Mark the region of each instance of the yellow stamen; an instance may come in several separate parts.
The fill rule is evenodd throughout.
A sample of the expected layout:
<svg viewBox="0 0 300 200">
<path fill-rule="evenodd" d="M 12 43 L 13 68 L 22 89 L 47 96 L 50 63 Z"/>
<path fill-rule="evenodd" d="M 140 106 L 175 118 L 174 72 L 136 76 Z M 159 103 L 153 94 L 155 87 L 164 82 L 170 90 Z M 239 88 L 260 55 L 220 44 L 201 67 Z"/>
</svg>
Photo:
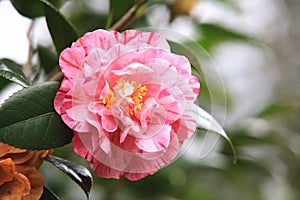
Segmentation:
<svg viewBox="0 0 300 200">
<path fill-rule="evenodd" d="M 108 96 L 104 97 L 102 101 L 104 105 L 108 108 L 111 108 L 112 102 L 115 98 L 114 96 L 114 92 L 113 94 L 112 90 L 109 90 L 108 94 L 109 92 Z"/>
<path fill-rule="evenodd" d="M 133 107 L 130 107 L 129 105 L 129 111 L 132 116 L 137 110 L 141 110 L 142 108 L 142 101 L 144 96 L 146 96 L 147 92 L 147 87 L 145 86 L 141 86 L 139 87 L 132 93 L 131 98 L 133 102 Z"/>
<path fill-rule="evenodd" d="M 143 101 L 143 97 L 146 96 L 147 92 L 147 87 L 139 84 L 133 81 L 129 82 L 123 80 L 119 80 L 114 88 L 114 90 L 109 89 L 108 94 L 108 95 L 103 98 L 102 102 L 107 108 L 111 108 L 113 103 L 117 100 L 121 98 L 126 98 L 128 102 L 128 110 L 131 115 L 132 115 L 138 110 L 142 110 Z"/>
</svg>

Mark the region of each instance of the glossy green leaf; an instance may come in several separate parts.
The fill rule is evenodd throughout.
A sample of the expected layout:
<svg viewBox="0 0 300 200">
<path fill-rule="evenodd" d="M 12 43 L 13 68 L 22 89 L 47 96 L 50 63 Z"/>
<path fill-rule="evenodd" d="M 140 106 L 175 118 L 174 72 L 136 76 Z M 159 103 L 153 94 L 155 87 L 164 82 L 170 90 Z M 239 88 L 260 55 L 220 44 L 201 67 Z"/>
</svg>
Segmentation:
<svg viewBox="0 0 300 200">
<path fill-rule="evenodd" d="M 236 161 L 236 154 L 234 146 L 232 142 L 222 127 L 216 120 L 214 117 L 213 117 L 208 113 L 197 105 L 195 104 L 193 104 L 193 105 L 190 112 L 191 117 L 196 121 L 197 127 L 197 128 L 215 133 L 220 135 L 226 139 L 229 143 L 231 147 L 233 153 L 234 159 L 234 164 Z"/>
<path fill-rule="evenodd" d="M 84 191 L 87 197 L 88 198 L 89 198 L 89 194 L 92 186 L 93 181 L 91 173 L 85 167 L 81 165 L 76 164 L 67 160 L 57 157 L 53 156 L 49 156 L 45 159 L 48 161 L 58 168 L 59 169 L 66 174 L 81 187 Z"/>
<path fill-rule="evenodd" d="M 1 90 L 7 86 L 9 82 L 8 80 L 0 76 L 0 93 L 1 91 Z"/>
<path fill-rule="evenodd" d="M 43 191 L 43 193 L 40 199 L 41 200 L 59 200 L 59 199 L 56 194 L 55 194 L 48 188 L 44 186 Z"/>
<path fill-rule="evenodd" d="M 64 49 L 68 47 L 72 44 L 72 42 L 76 41 L 78 37 L 76 32 L 74 28 L 70 23 L 70 22 L 66 20 L 64 16 L 52 5 L 48 2 L 44 0 L 41 0 L 42 3 L 43 1 L 45 14 L 47 25 L 49 30 L 54 44 L 58 53 L 58 54 Z"/>
<path fill-rule="evenodd" d="M 29 18 L 34 18 L 39 17 L 44 15 L 44 11 L 43 4 L 40 0 L 11 0 L 12 3 L 16 10 L 22 15 Z M 58 7 L 66 0 L 48 0 L 50 3 Z"/>
<path fill-rule="evenodd" d="M 31 83 L 29 82 L 21 69 L 21 66 L 14 62 L 14 61 L 7 59 L 0 59 L 0 76 L 1 76 L 22 86 L 25 87 L 29 86 Z"/>
<path fill-rule="evenodd" d="M 229 29 L 220 25 L 214 24 L 204 23 L 199 26 L 199 31 L 201 36 L 199 40 L 199 42 L 205 49 L 209 51 L 216 47 L 223 42 L 230 41 L 236 41 L 245 42 L 251 44 L 257 44 L 259 43 L 255 39 L 250 37 L 245 34 Z"/>
<path fill-rule="evenodd" d="M 53 107 L 53 103 L 55 95 L 59 87 L 59 83 L 53 82 L 47 82 L 31 86 L 16 93 L 5 102 L 4 102 L 0 108 L 0 141 L 24 149 L 48 149 L 62 146 L 70 142 L 72 138 L 72 131 L 63 122 L 60 117 L 55 111 Z"/>
</svg>

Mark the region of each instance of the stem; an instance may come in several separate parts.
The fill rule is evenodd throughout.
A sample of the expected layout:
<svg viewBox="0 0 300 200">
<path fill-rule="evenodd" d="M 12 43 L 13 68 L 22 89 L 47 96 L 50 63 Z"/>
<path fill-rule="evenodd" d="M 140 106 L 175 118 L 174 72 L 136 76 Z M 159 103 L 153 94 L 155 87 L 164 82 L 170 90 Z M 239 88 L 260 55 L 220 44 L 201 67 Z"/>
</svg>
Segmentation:
<svg viewBox="0 0 300 200">
<path fill-rule="evenodd" d="M 62 72 L 58 72 L 48 78 L 47 79 L 46 81 L 56 81 L 60 82 L 64 77 L 63 73 Z"/>
<path fill-rule="evenodd" d="M 109 13 L 105 27 L 106 30 L 108 30 L 112 23 L 113 17 L 114 12 L 113 11 Z"/>
<path fill-rule="evenodd" d="M 62 80 L 64 77 L 63 73 L 57 68 L 53 69 L 45 79 L 45 82 L 50 81 L 58 81 L 58 82 L 62 81 Z"/>
<path fill-rule="evenodd" d="M 138 9 L 149 0 L 142 0 L 140 1 L 139 1 L 135 4 L 124 14 L 122 18 L 113 25 L 110 29 L 113 30 L 119 30 L 125 27 L 134 17 Z"/>
<path fill-rule="evenodd" d="M 27 32 L 27 38 L 29 45 L 27 60 L 23 67 L 24 74 L 28 77 L 31 73 L 32 64 L 33 48 L 32 40 L 31 35 L 34 25 L 34 21 L 31 21 L 29 28 Z"/>
</svg>

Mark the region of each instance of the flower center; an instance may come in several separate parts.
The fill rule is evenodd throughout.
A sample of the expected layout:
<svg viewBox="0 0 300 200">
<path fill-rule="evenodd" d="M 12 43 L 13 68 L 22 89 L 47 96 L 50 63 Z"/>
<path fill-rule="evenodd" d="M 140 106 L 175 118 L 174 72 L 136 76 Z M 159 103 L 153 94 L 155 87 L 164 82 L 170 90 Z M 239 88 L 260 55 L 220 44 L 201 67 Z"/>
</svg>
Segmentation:
<svg viewBox="0 0 300 200">
<path fill-rule="evenodd" d="M 143 102 L 143 97 L 146 96 L 147 92 L 147 87 L 144 85 L 139 84 L 134 81 L 130 81 L 119 80 L 116 85 L 115 87 L 114 85 L 113 91 L 109 89 L 108 95 L 102 99 L 102 103 L 108 108 L 111 108 L 112 104 L 116 101 L 120 99 L 126 99 L 126 100 L 128 104 L 128 112 L 132 115 L 138 110 L 142 109 Z"/>
</svg>

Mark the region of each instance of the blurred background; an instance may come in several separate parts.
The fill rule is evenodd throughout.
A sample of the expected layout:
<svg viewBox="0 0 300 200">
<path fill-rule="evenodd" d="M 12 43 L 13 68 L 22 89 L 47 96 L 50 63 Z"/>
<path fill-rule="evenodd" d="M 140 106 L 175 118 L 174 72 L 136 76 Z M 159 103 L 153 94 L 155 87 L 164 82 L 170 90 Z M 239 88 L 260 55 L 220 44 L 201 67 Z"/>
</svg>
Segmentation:
<svg viewBox="0 0 300 200">
<path fill-rule="evenodd" d="M 156 30 L 165 30 L 185 37 L 177 42 L 185 46 L 201 66 L 206 79 L 201 78 L 201 93 L 198 100 L 199 104 L 214 115 L 220 123 L 221 122 L 232 141 L 237 152 L 237 164 L 233 165 L 233 156 L 229 145 L 225 140 L 200 131 L 191 140 L 180 156 L 170 165 L 162 169 L 157 173 L 137 182 L 132 182 L 125 180 L 108 180 L 94 176 L 94 184 L 91 194 L 91 199 L 116 200 L 137 200 L 141 199 L 174 200 L 286 200 L 300 200 L 300 37 L 300 0 L 253 0 L 249 1 L 237 0 L 150 0 L 137 12 L 137 18 L 127 28 L 155 27 Z M 32 20 L 19 14 L 8 0 L 1 0 L 0 5 L 0 58 L 9 58 L 23 65 L 25 74 L 34 81 L 43 81 L 49 74 L 58 69 L 57 56 L 43 16 Z M 73 24 L 80 34 L 100 28 L 109 28 L 108 18 L 110 5 L 108 0 L 55 0 L 55 4 Z M 46 161 L 41 169 L 47 185 L 62 199 L 82 200 L 86 197 L 76 184 Z M 87 163 L 73 152 L 71 144 L 55 150 L 55 155 L 77 162 L 89 167 Z M 18 87 L 0 78 L 0 103 Z M 133 4 L 134 0 L 117 1 L 117 8 L 115 14 L 111 19 L 112 24 Z M 172 45 L 174 52 L 179 50 Z"/>
</svg>

